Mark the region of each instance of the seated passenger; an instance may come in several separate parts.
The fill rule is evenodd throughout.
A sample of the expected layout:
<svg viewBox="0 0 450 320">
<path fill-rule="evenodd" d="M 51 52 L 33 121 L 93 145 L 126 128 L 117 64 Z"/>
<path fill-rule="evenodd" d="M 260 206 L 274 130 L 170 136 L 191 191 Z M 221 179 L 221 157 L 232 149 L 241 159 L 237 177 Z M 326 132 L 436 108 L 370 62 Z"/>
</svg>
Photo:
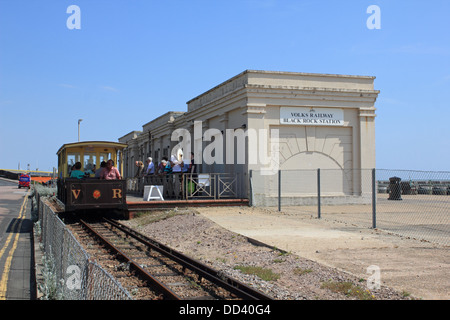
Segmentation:
<svg viewBox="0 0 450 320">
<path fill-rule="evenodd" d="M 90 176 L 90 175 L 95 173 L 95 169 L 96 165 L 92 163 L 87 163 L 89 164 L 86 164 L 84 169 L 85 169 L 84 171 L 86 176 Z"/>
<path fill-rule="evenodd" d="M 81 162 L 76 162 L 74 166 L 74 170 L 71 171 L 70 178 L 74 178 L 81 179 L 85 177 L 85 175 L 83 171 L 81 171 Z"/>
<path fill-rule="evenodd" d="M 104 161 L 102 161 L 100 167 L 100 168 L 95 171 L 95 178 L 101 179 L 100 178 L 102 173 L 106 167 L 106 162 Z"/>
<path fill-rule="evenodd" d="M 114 163 L 111 159 L 107 161 L 106 167 L 102 172 L 100 176 L 100 179 L 111 180 L 117 179 L 121 179 L 121 177 L 120 173 L 117 168 L 114 167 Z"/>
</svg>

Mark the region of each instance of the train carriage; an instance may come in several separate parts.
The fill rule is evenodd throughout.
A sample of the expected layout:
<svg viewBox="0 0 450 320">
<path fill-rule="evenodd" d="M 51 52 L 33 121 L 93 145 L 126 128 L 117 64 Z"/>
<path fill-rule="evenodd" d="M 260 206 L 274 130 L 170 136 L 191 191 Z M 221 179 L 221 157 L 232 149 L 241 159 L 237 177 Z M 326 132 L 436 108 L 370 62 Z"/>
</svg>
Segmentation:
<svg viewBox="0 0 450 320">
<path fill-rule="evenodd" d="M 128 145 L 116 142 L 100 141 L 85 141 L 81 142 L 64 144 L 57 152 L 58 158 L 58 192 L 57 197 L 65 206 L 65 212 L 91 211 L 105 209 L 116 209 L 123 212 L 127 210 L 126 195 L 126 180 L 122 179 L 107 180 L 95 177 L 95 172 L 100 169 L 100 165 L 102 161 L 112 160 L 119 172 L 123 173 L 123 165 L 121 160 L 123 149 Z M 81 163 L 81 167 L 78 171 L 82 171 L 83 175 L 76 178 L 71 177 L 71 173 L 76 163 Z"/>
</svg>

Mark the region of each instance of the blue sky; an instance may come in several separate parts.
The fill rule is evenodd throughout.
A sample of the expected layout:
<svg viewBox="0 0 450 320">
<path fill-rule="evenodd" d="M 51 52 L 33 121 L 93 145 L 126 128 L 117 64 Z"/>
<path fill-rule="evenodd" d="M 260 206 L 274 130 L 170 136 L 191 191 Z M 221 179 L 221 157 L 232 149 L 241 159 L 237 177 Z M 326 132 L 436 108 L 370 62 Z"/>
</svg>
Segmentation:
<svg viewBox="0 0 450 320">
<path fill-rule="evenodd" d="M 143 124 L 168 111 L 185 111 L 187 101 L 247 69 L 377 76 L 374 88 L 381 91 L 377 101 L 376 136 L 377 168 L 450 171 L 449 121 L 450 117 L 450 0 L 417 1 L 411 0 L 368 1 L 362 0 L 330 1 L 272 0 L 180 0 L 165 1 L 143 0 L 28 0 L 0 0 L 0 168 L 17 169 L 19 161 L 22 167 L 50 171 L 56 165 L 56 152 L 62 144 L 77 141 L 77 120 L 81 118 L 81 140 L 116 140 L 128 132 L 141 129 Z M 65 12 L 70 5 L 78 5 L 81 11 L 81 30 L 69 30 L 65 21 L 72 15 Z M 366 11 L 370 5 L 378 5 L 381 11 L 381 29 L 369 30 L 365 24 L 370 15 Z"/>
</svg>

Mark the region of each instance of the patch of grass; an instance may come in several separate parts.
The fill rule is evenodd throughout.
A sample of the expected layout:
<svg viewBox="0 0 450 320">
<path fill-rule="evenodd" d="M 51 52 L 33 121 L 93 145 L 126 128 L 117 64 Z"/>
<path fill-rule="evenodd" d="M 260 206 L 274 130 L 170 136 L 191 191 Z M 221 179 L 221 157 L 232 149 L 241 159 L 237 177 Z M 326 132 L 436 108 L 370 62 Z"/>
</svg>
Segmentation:
<svg viewBox="0 0 450 320">
<path fill-rule="evenodd" d="M 242 272 L 246 274 L 250 274 L 255 275 L 262 279 L 266 281 L 276 281 L 280 276 L 279 274 L 275 273 L 270 269 L 266 269 L 261 267 L 253 266 L 237 266 L 233 268 Z"/>
<path fill-rule="evenodd" d="M 226 263 L 226 259 L 222 257 L 216 257 L 216 260 L 222 262 L 222 263 Z"/>
<path fill-rule="evenodd" d="M 407 291 L 402 291 L 402 295 L 403 297 L 407 297 L 412 296 L 410 295 L 412 294 Z"/>
<path fill-rule="evenodd" d="M 281 256 L 288 256 L 292 254 L 292 253 L 290 250 L 289 252 L 278 250 L 279 251 L 278 255 Z"/>
<path fill-rule="evenodd" d="M 313 272 L 313 270 L 311 269 L 295 268 L 293 272 L 294 272 L 295 275 L 302 275 L 307 274 Z"/>
<path fill-rule="evenodd" d="M 196 289 L 200 289 L 201 287 L 197 282 L 192 279 L 186 277 L 186 279 L 189 283 L 191 287 Z"/>
<path fill-rule="evenodd" d="M 375 296 L 370 293 L 370 291 L 359 286 L 357 286 L 350 282 L 346 282 L 332 281 L 331 280 L 322 283 L 321 288 L 327 289 L 337 293 L 345 294 L 348 297 L 353 297 L 360 300 L 374 300 Z"/>
<path fill-rule="evenodd" d="M 274 258 L 273 263 L 281 263 L 285 261 L 281 259 L 280 259 L 275 259 Z"/>
</svg>

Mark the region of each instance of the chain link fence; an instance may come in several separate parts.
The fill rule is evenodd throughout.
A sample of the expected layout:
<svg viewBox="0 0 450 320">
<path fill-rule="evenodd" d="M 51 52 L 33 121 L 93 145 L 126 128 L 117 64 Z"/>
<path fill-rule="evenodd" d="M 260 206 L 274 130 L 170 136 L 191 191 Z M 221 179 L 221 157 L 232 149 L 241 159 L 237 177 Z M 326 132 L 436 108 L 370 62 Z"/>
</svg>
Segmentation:
<svg viewBox="0 0 450 320">
<path fill-rule="evenodd" d="M 46 201 L 46 197 L 41 197 L 39 200 L 38 212 L 39 216 L 38 224 L 39 228 L 40 245 L 43 251 L 42 268 L 43 280 L 38 285 L 39 290 L 43 295 L 42 299 L 69 300 L 131 300 L 132 298 L 129 292 L 125 289 L 107 272 L 91 258 L 74 236 L 66 227 L 62 220 L 53 211 Z"/>
<path fill-rule="evenodd" d="M 255 206 L 267 206 L 302 214 L 333 220 L 356 226 L 381 229 L 403 236 L 448 245 L 450 244 L 450 172 L 414 171 L 401 170 L 373 169 L 343 170 L 337 169 L 317 169 L 313 170 L 292 170 L 280 171 L 274 175 L 265 175 L 258 171 L 251 171 L 250 176 L 250 203 Z"/>
<path fill-rule="evenodd" d="M 388 231 L 418 239 L 450 245 L 450 172 L 420 171 L 394 170 L 376 169 L 377 183 L 377 194 L 376 215 L 377 227 Z"/>
<path fill-rule="evenodd" d="M 278 210 L 287 210 L 296 214 L 312 216 L 341 222 L 351 226 L 377 228 L 399 235 L 450 246 L 450 172 L 415 171 L 378 169 L 344 170 L 319 169 L 317 170 L 297 170 L 281 171 L 273 175 L 266 175 L 254 170 L 250 172 L 250 203 L 254 206 L 278 207 Z M 129 292 L 100 266 L 90 258 L 88 254 L 45 200 L 53 192 L 46 189 L 45 196 L 40 196 L 43 192 L 34 192 L 33 206 L 38 214 L 38 222 L 41 246 L 44 253 L 43 262 L 43 272 L 45 280 L 40 286 L 40 290 L 46 299 L 85 300 L 127 300 L 132 298 Z"/>
</svg>

